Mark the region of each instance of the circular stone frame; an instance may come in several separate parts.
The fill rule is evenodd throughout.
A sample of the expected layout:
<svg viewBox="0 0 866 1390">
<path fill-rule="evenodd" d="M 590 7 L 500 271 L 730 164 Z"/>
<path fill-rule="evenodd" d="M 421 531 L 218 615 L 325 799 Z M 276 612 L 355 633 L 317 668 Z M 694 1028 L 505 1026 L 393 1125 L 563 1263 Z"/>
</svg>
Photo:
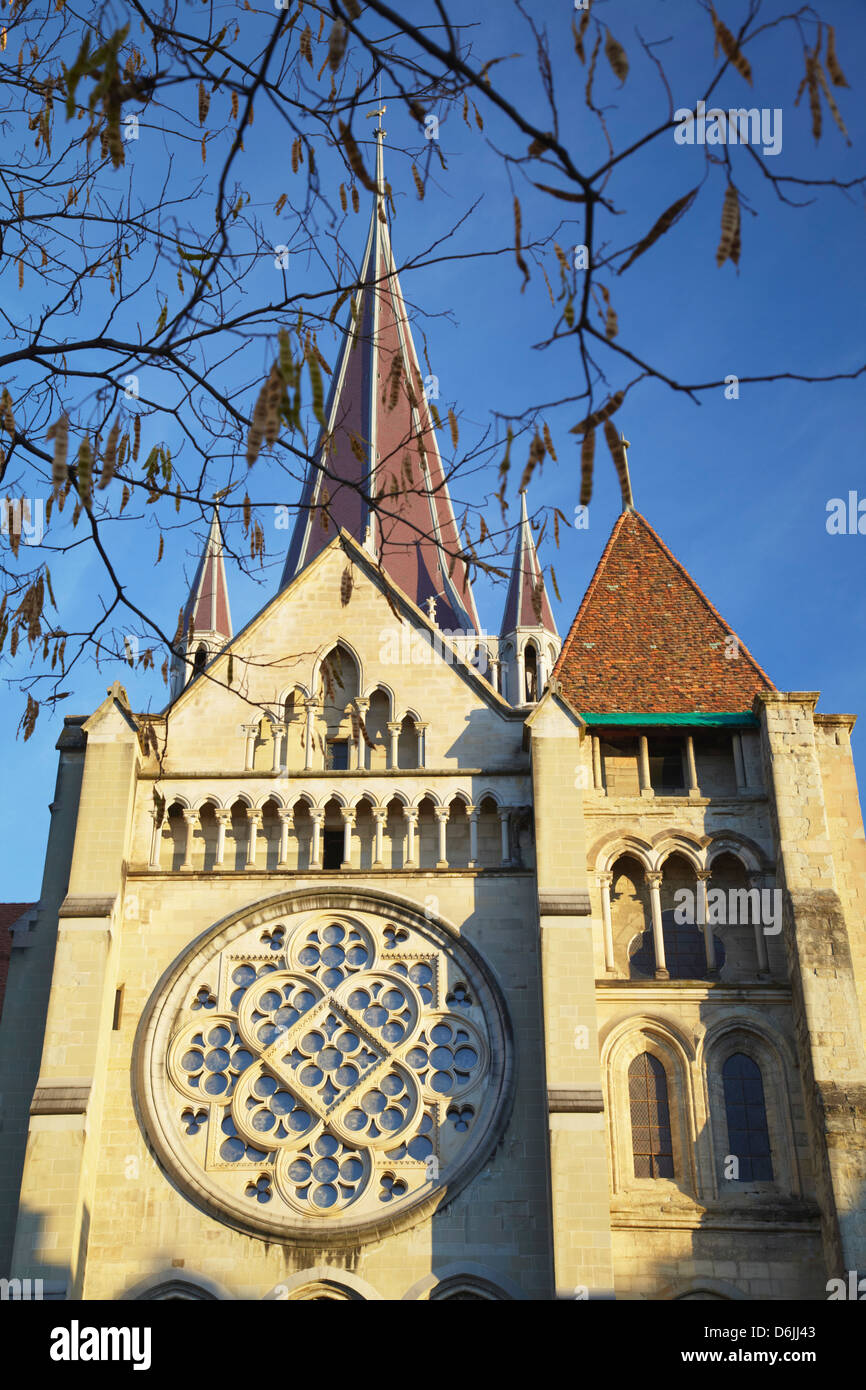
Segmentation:
<svg viewBox="0 0 866 1390">
<path fill-rule="evenodd" d="M 209 1216 L 241 1232 L 266 1241 L 328 1248 L 366 1243 L 417 1225 L 457 1194 L 478 1174 L 505 1132 L 513 1105 L 514 1079 L 513 1030 L 501 987 L 480 953 L 445 920 L 421 911 L 414 902 L 378 890 L 335 887 L 294 889 L 239 909 L 205 930 L 181 952 L 159 980 L 145 1008 L 137 1030 L 133 1051 L 132 1088 L 137 1118 L 147 1146 L 172 1185 Z M 264 1213 L 258 1203 L 238 1200 L 215 1181 L 210 1173 L 182 1149 L 166 1121 L 176 1100 L 166 1062 L 181 1003 L 207 960 L 213 959 L 252 929 L 271 926 L 278 919 L 328 911 L 369 914 L 410 931 L 453 958 L 473 988 L 488 1030 L 489 1060 L 484 1093 L 483 1122 L 478 1139 L 444 1171 L 441 1180 L 426 1185 L 409 1201 L 358 1220 L 350 1208 L 344 1215 L 325 1218 Z"/>
</svg>

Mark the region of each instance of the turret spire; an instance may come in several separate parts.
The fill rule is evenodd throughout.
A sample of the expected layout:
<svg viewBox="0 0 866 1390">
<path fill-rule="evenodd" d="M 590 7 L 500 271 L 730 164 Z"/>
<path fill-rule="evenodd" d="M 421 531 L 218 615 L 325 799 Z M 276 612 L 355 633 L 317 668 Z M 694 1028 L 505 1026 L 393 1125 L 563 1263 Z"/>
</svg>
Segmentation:
<svg viewBox="0 0 866 1390">
<path fill-rule="evenodd" d="M 383 149 L 385 134 L 381 121 L 385 109 L 380 100 L 376 111 L 376 189 L 357 294 L 343 331 L 326 410 L 327 427 L 320 435 L 305 485 L 282 579 L 283 588 L 333 539 L 334 527 L 343 527 L 371 552 L 391 578 L 420 607 L 435 597 L 440 627 L 477 633 L 479 622 L 462 549 L 428 402 L 438 396 L 438 383 L 432 375 L 423 382 L 390 242 Z"/>
<path fill-rule="evenodd" d="M 500 632 L 504 635 L 520 628 L 540 628 L 558 638 L 558 633 L 546 591 L 528 516 L 525 491 L 521 491 L 521 516 L 514 553 L 510 579 Z"/>
<path fill-rule="evenodd" d="M 547 594 L 528 515 L 525 492 L 521 491 L 521 512 L 509 584 L 500 632 L 499 655 L 503 692 L 512 704 L 519 705 L 536 701 L 542 693 L 560 648 L 560 641 Z"/>
<path fill-rule="evenodd" d="M 171 695 L 174 700 L 191 677 L 200 671 L 226 644 L 232 636 L 232 628 L 224 556 L 224 542 L 216 503 L 207 539 L 197 567 L 183 615 L 182 642 L 186 652 L 187 662 L 175 658 L 172 664 Z"/>
</svg>

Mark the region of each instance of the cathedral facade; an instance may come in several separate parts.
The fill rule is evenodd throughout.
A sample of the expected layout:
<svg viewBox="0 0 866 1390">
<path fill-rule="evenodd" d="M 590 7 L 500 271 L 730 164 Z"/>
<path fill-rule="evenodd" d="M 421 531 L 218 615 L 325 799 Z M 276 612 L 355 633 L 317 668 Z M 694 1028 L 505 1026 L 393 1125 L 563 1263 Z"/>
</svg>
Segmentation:
<svg viewBox="0 0 866 1390">
<path fill-rule="evenodd" d="M 866 847 L 850 746 L 853 716 L 816 713 L 816 692 L 780 692 L 638 511 L 626 504 L 564 642 L 556 629 L 523 496 L 500 635 L 482 631 L 381 207 L 374 206 L 363 267 L 278 594 L 236 634 L 216 513 L 186 605 L 187 652 L 172 671 L 172 701 L 161 716 L 136 714 L 118 682 L 93 714 L 65 720 L 41 898 L 13 929 L 0 1033 L 2 1272 L 68 1299 L 826 1299 L 828 1281 L 866 1268 Z"/>
</svg>

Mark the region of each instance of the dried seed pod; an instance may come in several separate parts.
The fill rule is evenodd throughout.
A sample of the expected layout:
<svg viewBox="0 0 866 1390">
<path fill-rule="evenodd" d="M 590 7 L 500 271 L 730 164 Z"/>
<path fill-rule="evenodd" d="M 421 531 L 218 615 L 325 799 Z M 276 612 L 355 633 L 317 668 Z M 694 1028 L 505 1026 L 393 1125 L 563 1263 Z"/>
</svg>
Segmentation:
<svg viewBox="0 0 866 1390">
<path fill-rule="evenodd" d="M 728 184 L 724 199 L 721 222 L 721 236 L 716 255 L 717 266 L 721 266 L 729 258 L 738 266 L 740 250 L 740 209 L 737 191 L 733 184 Z"/>
<path fill-rule="evenodd" d="M 624 49 L 608 29 L 605 45 L 605 54 L 612 69 L 622 85 L 625 81 L 629 71 L 629 63 Z"/>
<path fill-rule="evenodd" d="M 120 433 L 120 417 L 118 416 L 111 428 L 105 448 L 99 484 L 99 490 L 104 489 L 110 482 L 114 475 L 117 464 L 117 444 Z"/>
<path fill-rule="evenodd" d="M 341 20 L 336 19 L 331 29 L 328 41 L 328 63 L 332 72 L 336 72 L 342 61 L 345 52 L 347 40 L 347 28 Z"/>
<path fill-rule="evenodd" d="M 580 505 L 585 506 L 590 502 L 592 493 L 595 445 L 595 427 L 590 427 L 585 434 L 581 446 L 581 485 L 579 497 Z"/>
<path fill-rule="evenodd" d="M 634 261 L 660 239 L 690 207 L 699 189 L 695 188 L 672 204 L 659 218 L 647 234 L 639 243 L 628 258 L 620 268 L 618 273 L 622 274 Z"/>
<path fill-rule="evenodd" d="M 839 63 L 835 48 L 835 34 L 833 26 L 829 26 L 828 32 L 826 62 L 831 79 L 835 86 L 844 87 L 849 86 Z"/>
<path fill-rule="evenodd" d="M 77 482 L 79 495 L 83 504 L 88 507 L 92 496 L 92 482 L 93 456 L 89 438 L 85 436 L 79 447 L 76 464 L 77 470 Z"/>
<path fill-rule="evenodd" d="M 735 38 L 731 32 L 718 17 L 711 4 L 711 16 L 717 41 L 726 55 L 747 82 L 752 86 L 752 76 L 750 64 L 740 49 Z"/>
</svg>

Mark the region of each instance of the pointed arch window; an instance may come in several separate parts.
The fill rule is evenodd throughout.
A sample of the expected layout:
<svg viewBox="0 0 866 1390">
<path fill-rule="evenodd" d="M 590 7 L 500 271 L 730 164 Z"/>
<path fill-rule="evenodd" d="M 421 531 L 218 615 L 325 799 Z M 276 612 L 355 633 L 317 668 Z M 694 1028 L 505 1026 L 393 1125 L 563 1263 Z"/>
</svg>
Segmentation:
<svg viewBox="0 0 866 1390">
<path fill-rule="evenodd" d="M 738 1159 L 737 1177 L 733 1180 L 743 1182 L 773 1182 L 773 1172 L 764 1089 L 760 1068 L 751 1058 L 741 1052 L 727 1058 L 722 1069 L 728 1132 L 729 1153 Z"/>
<path fill-rule="evenodd" d="M 193 664 L 193 677 L 198 676 L 204 669 L 207 663 L 207 658 L 208 654 L 206 645 L 202 643 L 197 648 L 195 652 Z"/>
<path fill-rule="evenodd" d="M 628 1074 L 634 1172 L 636 1178 L 674 1178 L 673 1150 L 666 1073 L 661 1061 L 651 1053 L 643 1052 L 631 1060 Z"/>
</svg>

